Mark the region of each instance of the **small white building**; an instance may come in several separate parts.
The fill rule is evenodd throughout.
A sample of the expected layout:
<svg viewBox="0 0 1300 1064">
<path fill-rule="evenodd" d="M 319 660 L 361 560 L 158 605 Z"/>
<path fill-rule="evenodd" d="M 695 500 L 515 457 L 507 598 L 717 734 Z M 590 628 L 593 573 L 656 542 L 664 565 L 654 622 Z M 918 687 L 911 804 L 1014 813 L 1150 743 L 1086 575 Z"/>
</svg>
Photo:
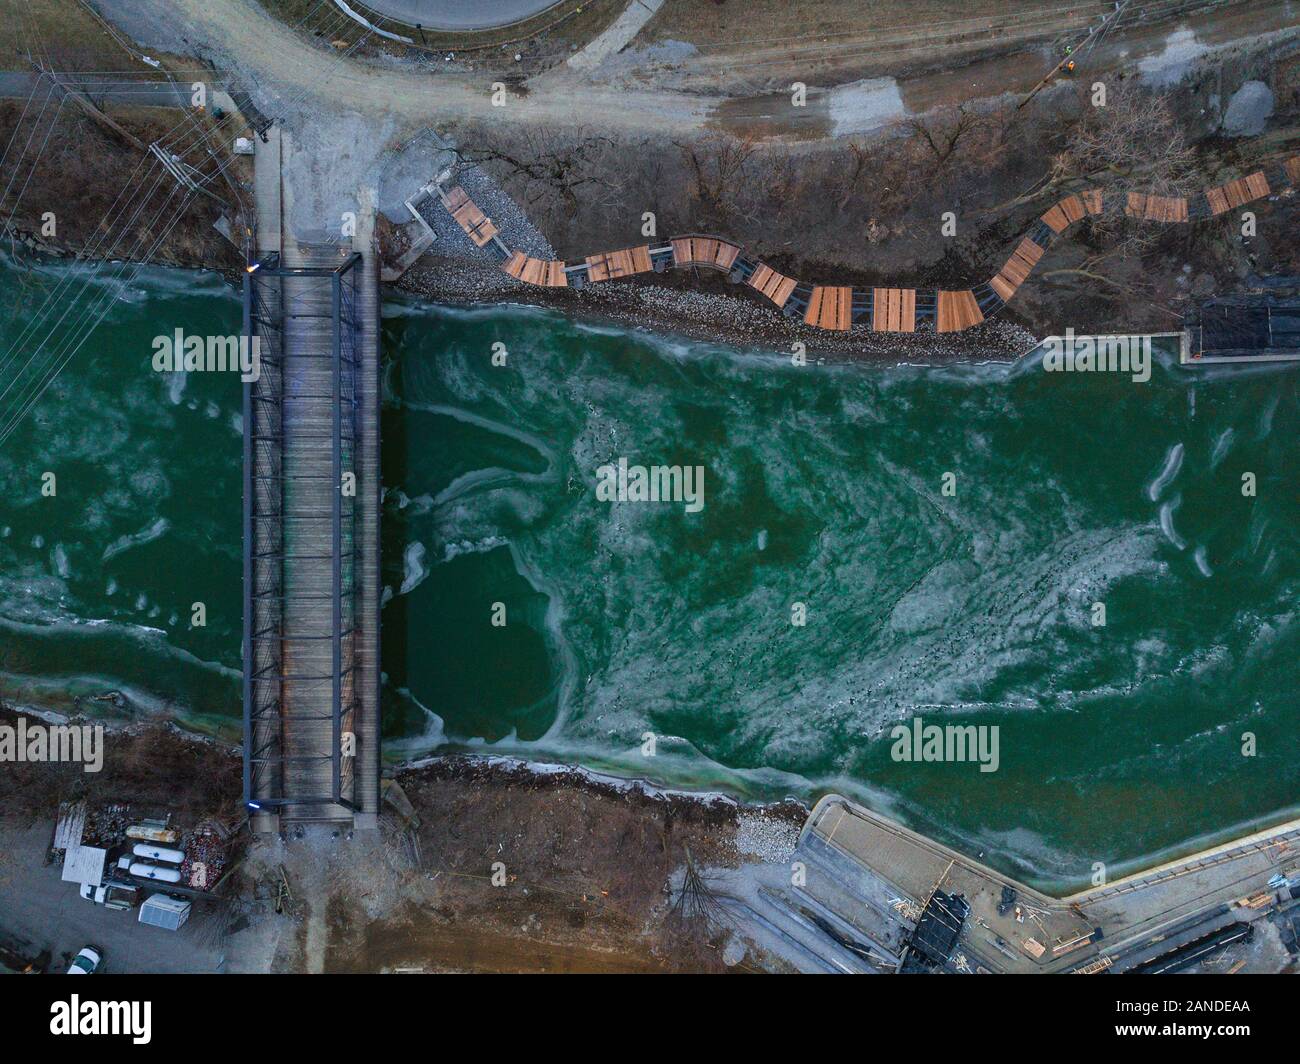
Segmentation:
<svg viewBox="0 0 1300 1064">
<path fill-rule="evenodd" d="M 69 847 L 66 851 L 61 877 L 62 881 L 99 886 L 103 880 L 106 851 L 102 848 L 77 845 Z"/>
<path fill-rule="evenodd" d="M 177 899 L 161 893 L 157 893 L 150 896 L 140 907 L 138 922 L 173 931 L 179 929 L 188 919 L 191 909 L 191 903 L 187 900 Z"/>
</svg>

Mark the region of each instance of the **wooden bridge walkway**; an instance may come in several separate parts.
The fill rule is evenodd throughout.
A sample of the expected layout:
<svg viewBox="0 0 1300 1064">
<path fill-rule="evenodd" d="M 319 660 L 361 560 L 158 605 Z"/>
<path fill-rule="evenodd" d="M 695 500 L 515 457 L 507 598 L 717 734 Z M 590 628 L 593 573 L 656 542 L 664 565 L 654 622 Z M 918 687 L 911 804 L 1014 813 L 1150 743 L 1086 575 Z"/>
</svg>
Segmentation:
<svg viewBox="0 0 1300 1064">
<path fill-rule="evenodd" d="M 746 255 L 742 247 L 717 236 L 695 234 L 673 237 L 659 247 L 650 244 L 591 255 L 578 264 L 533 258 L 502 243 L 491 222 L 458 185 L 446 191 L 438 189 L 441 200 L 476 246 L 482 247 L 491 239 L 505 258 L 503 271 L 524 283 L 544 287 L 575 287 L 680 267 L 702 267 L 726 273 L 733 282 L 744 284 L 784 313 L 822 330 L 846 331 L 858 323 L 878 332 L 914 333 L 925 322 L 941 334 L 973 328 L 1001 310 L 1027 280 L 1046 250 L 1086 217 L 1100 214 L 1107 205 L 1103 191 L 1094 188 L 1064 197 L 1043 213 L 1024 235 L 996 275 L 969 289 L 946 290 L 806 284 Z M 1123 209 L 1127 217 L 1155 223 L 1189 223 L 1213 218 L 1288 188 L 1300 187 L 1300 154 L 1219 186 L 1181 198 L 1131 192 L 1124 194 Z"/>
</svg>

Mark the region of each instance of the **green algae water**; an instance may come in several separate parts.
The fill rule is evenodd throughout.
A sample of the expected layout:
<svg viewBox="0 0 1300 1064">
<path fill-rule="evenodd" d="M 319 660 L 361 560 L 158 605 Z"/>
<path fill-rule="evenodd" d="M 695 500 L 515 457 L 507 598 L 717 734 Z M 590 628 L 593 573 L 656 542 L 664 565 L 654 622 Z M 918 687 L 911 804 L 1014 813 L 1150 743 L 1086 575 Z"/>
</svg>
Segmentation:
<svg viewBox="0 0 1300 1064">
<path fill-rule="evenodd" d="M 785 357 L 672 340 L 518 307 L 461 311 L 392 303 L 385 308 L 384 749 L 391 759 L 451 748 L 568 762 L 670 784 L 761 798 L 843 791 L 1041 885 L 1079 881 L 1100 860 L 1115 870 L 1139 858 L 1284 817 L 1300 803 L 1300 707 L 1296 694 L 1297 371 L 1293 366 L 1189 372 L 1161 361 L 1145 385 L 1114 374 L 1047 374 L 1032 358 L 1017 365 L 793 367 Z M 13 697 L 55 701 L 119 691 L 134 705 L 221 731 L 237 721 L 240 617 L 240 389 L 234 376 L 161 377 L 148 366 L 149 338 L 182 325 L 188 333 L 237 331 L 239 302 L 220 281 L 158 270 L 121 303 L 4 452 L 0 679 Z M 890 728 L 914 718 L 999 727 L 999 767 L 893 761 Z M 626 464 L 703 468 L 703 507 L 598 498 L 599 468 Z M 57 499 L 40 496 L 41 470 L 59 472 Z M 189 624 L 193 601 L 207 603 L 207 627 Z M 7 289 L 8 314 L 24 312 Z"/>
<path fill-rule="evenodd" d="M 109 713 L 124 702 L 138 711 L 170 714 L 200 729 L 234 735 L 239 715 L 242 502 L 241 395 L 237 375 L 157 373 L 151 368 L 152 338 L 178 327 L 198 334 L 238 333 L 243 315 L 237 294 L 217 276 L 148 269 L 116 301 L 96 331 L 0 450 L 0 684 L 10 700 Z M 7 384 L 11 344 L 60 285 L 82 275 L 65 263 L 22 272 L 5 263 L 0 269 L 0 307 Z M 206 625 L 192 626 L 194 603 L 204 604 Z M 44 473 L 53 473 L 53 494 L 43 493 Z"/>
</svg>

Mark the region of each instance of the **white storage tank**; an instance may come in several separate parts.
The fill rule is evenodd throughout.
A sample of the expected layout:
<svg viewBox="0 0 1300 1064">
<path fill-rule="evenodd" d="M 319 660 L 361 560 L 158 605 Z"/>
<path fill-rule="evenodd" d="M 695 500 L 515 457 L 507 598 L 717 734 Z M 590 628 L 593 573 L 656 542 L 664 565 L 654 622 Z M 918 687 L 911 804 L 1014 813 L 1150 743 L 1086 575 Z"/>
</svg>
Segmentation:
<svg viewBox="0 0 1300 1064">
<path fill-rule="evenodd" d="M 147 843 L 136 843 L 133 848 L 133 854 L 138 857 L 153 861 L 159 861 L 177 864 L 183 863 L 184 855 L 182 851 Z"/>
<path fill-rule="evenodd" d="M 181 875 L 178 868 L 157 865 L 146 862 L 134 862 L 130 868 L 130 874 L 137 877 L 166 882 L 175 883 L 180 881 Z"/>
</svg>

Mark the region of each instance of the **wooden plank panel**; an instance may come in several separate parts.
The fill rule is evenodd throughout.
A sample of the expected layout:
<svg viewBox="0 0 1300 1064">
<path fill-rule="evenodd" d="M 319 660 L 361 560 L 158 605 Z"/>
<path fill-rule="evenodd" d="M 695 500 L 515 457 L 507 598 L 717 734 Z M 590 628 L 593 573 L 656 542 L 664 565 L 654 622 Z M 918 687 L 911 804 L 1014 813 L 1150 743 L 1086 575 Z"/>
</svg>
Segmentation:
<svg viewBox="0 0 1300 1064">
<path fill-rule="evenodd" d="M 604 253 L 586 256 L 585 262 L 588 267 L 588 280 L 595 283 L 603 282 L 609 278 L 609 272 Z"/>
<path fill-rule="evenodd" d="M 877 287 L 873 289 L 873 300 L 871 325 L 872 331 L 889 331 L 893 303 L 892 298 L 893 289 Z"/>
<path fill-rule="evenodd" d="M 1009 302 L 1017 290 L 1018 286 L 1005 278 L 1002 273 L 990 279 L 989 284 L 1004 302 Z"/>
<path fill-rule="evenodd" d="M 482 247 L 488 243 L 499 232 L 494 223 L 480 212 L 478 221 L 473 227 L 467 231 L 470 238 L 477 246 Z"/>
<path fill-rule="evenodd" d="M 1300 156 L 1295 156 L 1285 161 L 1285 171 L 1290 182 L 1294 185 L 1300 185 Z"/>
<path fill-rule="evenodd" d="M 778 308 L 783 307 L 788 300 L 795 287 L 796 281 L 780 273 L 763 263 L 759 263 L 747 283 L 773 302 Z"/>
<path fill-rule="evenodd" d="M 471 200 L 467 199 L 452 212 L 454 218 L 475 245 L 482 247 L 498 232 L 497 228 Z"/>
<path fill-rule="evenodd" d="M 751 286 L 764 295 L 768 294 L 767 290 L 776 272 L 766 265 L 760 262 L 755 268 L 747 282 Z"/>
<path fill-rule="evenodd" d="M 804 319 L 806 323 L 827 330 L 847 331 L 850 326 L 852 291 L 850 287 L 828 286 L 814 286 Z"/>
<path fill-rule="evenodd" d="M 719 239 L 707 237 L 680 237 L 671 239 L 674 255 L 674 266 L 696 265 L 729 271 L 739 256 L 741 250 L 739 246 Z M 646 250 L 648 259 L 648 244 Z"/>
<path fill-rule="evenodd" d="M 816 325 L 820 318 L 821 312 L 821 306 L 823 298 L 823 289 L 819 286 L 815 286 L 811 292 L 807 309 L 805 313 L 804 319 L 806 323 Z"/>
<path fill-rule="evenodd" d="M 1127 216 L 1135 218 L 1143 218 L 1146 216 L 1147 204 L 1147 199 L 1146 195 L 1135 192 L 1127 193 L 1126 212 Z"/>
<path fill-rule="evenodd" d="M 1066 216 L 1069 224 L 1073 224 L 1081 220 L 1085 214 L 1085 209 L 1082 201 L 1078 195 L 1071 195 L 1060 201 L 1058 205 Z"/>
<path fill-rule="evenodd" d="M 546 285 L 549 272 L 549 261 L 537 259 L 530 259 L 527 269 L 530 282 L 536 285 L 542 286 Z"/>
<path fill-rule="evenodd" d="M 1103 208 L 1103 192 L 1099 189 L 1091 189 L 1081 193 L 1081 198 L 1088 213 L 1093 215 L 1100 214 Z"/>
<path fill-rule="evenodd" d="M 901 289 L 900 294 L 900 302 L 898 318 L 899 331 L 910 333 L 915 331 L 916 299 L 916 289 Z"/>
<path fill-rule="evenodd" d="M 1246 202 L 1266 196 L 1271 192 L 1266 176 L 1262 170 L 1247 176 L 1243 180 L 1249 198 Z"/>
<path fill-rule="evenodd" d="M 639 247 L 595 254 L 586 258 L 589 279 L 594 283 L 628 276 L 653 269 L 647 244 Z"/>
<path fill-rule="evenodd" d="M 1262 171 L 1227 183 L 1220 189 L 1226 200 L 1229 208 L 1236 208 L 1268 195 L 1270 190 L 1266 178 Z"/>
<path fill-rule="evenodd" d="M 521 251 L 514 251 L 502 267 L 504 271 L 528 284 L 549 287 L 568 287 L 568 282 L 564 262 L 557 260 L 542 260 L 525 256 Z"/>
<path fill-rule="evenodd" d="M 1161 197 L 1151 196 L 1148 202 L 1148 217 L 1158 221 L 1170 223 L 1182 223 L 1188 221 L 1188 204 L 1185 197 Z"/>
<path fill-rule="evenodd" d="M 1061 233 L 1069 224 L 1068 219 L 1059 204 L 1051 208 L 1041 216 L 1041 220 L 1057 234 Z"/>
<path fill-rule="evenodd" d="M 998 275 L 991 279 L 990 284 L 1004 301 L 1009 301 L 1028 276 L 1043 253 L 1043 249 L 1030 239 L 1024 238 L 1014 251 Z"/>
<path fill-rule="evenodd" d="M 607 257 L 610 277 L 615 278 L 628 276 L 632 271 L 631 252 L 623 249 L 609 253 Z"/>
<path fill-rule="evenodd" d="M 983 317 L 973 293 L 969 290 L 952 292 L 942 291 L 937 292 L 937 331 L 941 333 L 960 331 L 983 322 Z"/>
<path fill-rule="evenodd" d="M 1226 194 L 1222 188 L 1207 189 L 1206 196 L 1213 217 L 1223 213 L 1229 209 L 1229 203 Z"/>
<path fill-rule="evenodd" d="M 779 280 L 769 295 L 770 300 L 779 308 L 783 307 L 788 301 L 796 286 L 795 279 L 782 275 L 778 275 Z"/>
<path fill-rule="evenodd" d="M 873 288 L 872 331 L 911 332 L 915 331 L 915 300 L 916 294 L 914 289 L 883 288 Z"/>
</svg>

